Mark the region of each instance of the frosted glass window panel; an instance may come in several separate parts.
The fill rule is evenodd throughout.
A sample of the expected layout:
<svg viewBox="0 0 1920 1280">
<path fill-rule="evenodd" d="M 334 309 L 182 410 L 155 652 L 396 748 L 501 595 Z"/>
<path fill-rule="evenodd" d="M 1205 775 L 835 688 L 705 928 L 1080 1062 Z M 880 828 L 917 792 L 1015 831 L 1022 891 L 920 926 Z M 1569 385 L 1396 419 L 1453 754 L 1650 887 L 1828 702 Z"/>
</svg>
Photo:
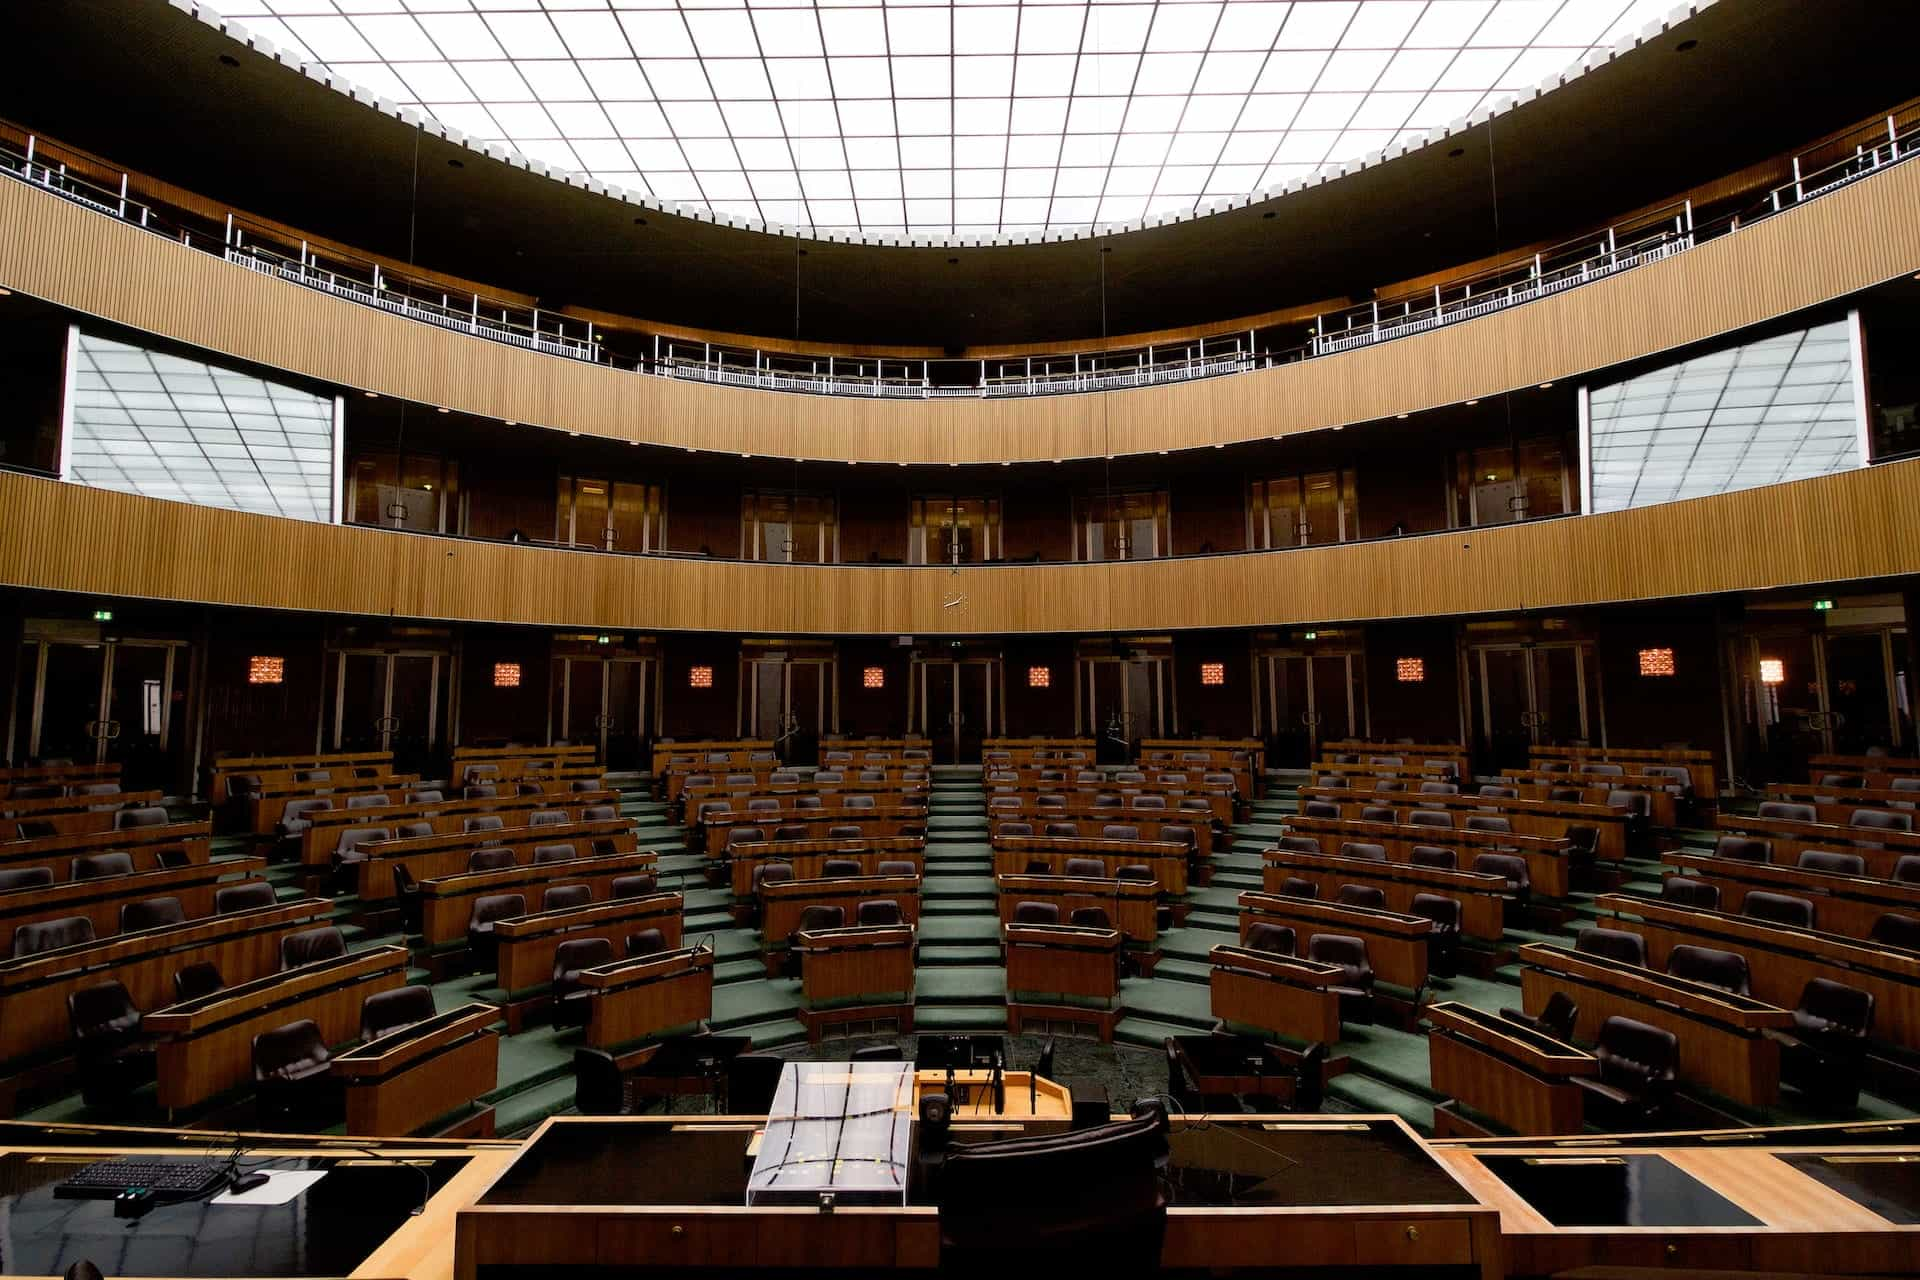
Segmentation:
<svg viewBox="0 0 1920 1280">
<path fill-rule="evenodd" d="M 1592 388 L 1589 401 L 1593 510 L 1609 511 L 1723 493 L 1862 467 L 1850 320 L 1842 319 L 1705 354 L 1620 382 Z"/>
<path fill-rule="evenodd" d="M 83 333 L 77 335 L 69 436 L 69 481 L 157 498 L 325 522 L 331 518 L 335 400 L 244 373 Z"/>
</svg>

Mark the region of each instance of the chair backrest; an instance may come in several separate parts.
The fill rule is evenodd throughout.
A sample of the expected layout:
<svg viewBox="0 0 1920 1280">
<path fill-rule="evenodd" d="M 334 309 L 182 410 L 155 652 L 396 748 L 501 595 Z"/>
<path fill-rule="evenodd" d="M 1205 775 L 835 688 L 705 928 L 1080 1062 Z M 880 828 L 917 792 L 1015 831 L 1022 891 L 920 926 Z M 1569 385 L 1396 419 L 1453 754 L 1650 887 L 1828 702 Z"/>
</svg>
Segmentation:
<svg viewBox="0 0 1920 1280">
<path fill-rule="evenodd" d="M 1645 942 L 1640 936 L 1627 931 L 1597 926 L 1588 926 L 1580 930 L 1576 936 L 1576 951 L 1597 955 L 1617 961 L 1645 967 L 1647 959 Z"/>
<path fill-rule="evenodd" d="M 413 821 L 398 823 L 395 830 L 396 838 L 415 838 L 435 835 L 431 821 Z"/>
<path fill-rule="evenodd" d="M 74 916 L 22 924 L 14 930 L 11 955 L 16 958 L 95 941 L 95 931 L 91 919 L 84 916 Z"/>
<path fill-rule="evenodd" d="M 116 980 L 108 980 L 74 990 L 66 996 L 70 1024 L 75 1040 L 83 1043 L 122 1040 L 138 1030 L 140 1013 L 123 984 Z"/>
<path fill-rule="evenodd" d="M 1600 1027 L 1595 1053 L 1601 1064 L 1601 1077 L 1604 1082 L 1637 1096 L 1671 1087 L 1676 1077 L 1680 1043 L 1674 1033 L 1639 1021 L 1616 1015 L 1607 1018 Z"/>
<path fill-rule="evenodd" d="M 1920 882 L 1920 855 L 1902 855 L 1894 862 L 1892 878 L 1897 881 L 1906 882 Z"/>
<path fill-rule="evenodd" d="M 767 862 L 754 866 L 752 885 L 756 892 L 766 884 L 794 880 L 796 871 L 791 863 L 783 862 Z"/>
<path fill-rule="evenodd" d="M 1551 801 L 1578 802 L 1582 799 L 1583 793 L 1580 788 L 1572 787 L 1554 787 L 1549 789 L 1548 798 Z"/>
<path fill-rule="evenodd" d="M 1624 808 L 1630 816 L 1644 818 L 1651 813 L 1651 797 L 1648 792 L 1641 790 L 1617 790 L 1608 791 L 1606 803 L 1610 806 Z"/>
<path fill-rule="evenodd" d="M 1094 796 L 1091 802 L 1091 809 L 1119 808 L 1122 806 L 1122 798 L 1119 794 L 1107 793 L 1099 793 Z"/>
<path fill-rule="evenodd" d="M 371 842 L 388 840 L 393 838 L 391 829 L 387 827 L 357 827 L 344 830 L 336 841 L 335 856 L 343 856 L 355 853 L 361 844 Z"/>
<path fill-rule="evenodd" d="M 443 801 L 444 795 L 440 789 L 430 789 L 413 790 L 406 793 L 406 802 L 411 803 L 438 803 Z"/>
<path fill-rule="evenodd" d="M 1297 934 L 1293 928 L 1270 922 L 1260 921 L 1249 924 L 1246 945 L 1250 949 L 1288 956 L 1296 954 Z"/>
<path fill-rule="evenodd" d="M 1849 819 L 1849 825 L 1862 828 L 1907 832 L 1913 831 L 1913 813 L 1905 811 L 1876 809 L 1857 809 L 1852 812 Z"/>
<path fill-rule="evenodd" d="M 116 830 L 166 825 L 169 820 L 166 808 L 155 806 L 119 810 L 115 815 L 114 825 Z"/>
<path fill-rule="evenodd" d="M 175 972 L 172 979 L 176 1001 L 183 1002 L 197 999 L 221 990 L 225 985 L 222 975 L 214 962 L 198 961 L 189 964 Z"/>
<path fill-rule="evenodd" d="M 1342 905 L 1367 908 L 1385 909 L 1386 901 L 1384 890 L 1374 886 L 1342 884 L 1337 891 L 1335 901 Z"/>
<path fill-rule="evenodd" d="M 1105 864 L 1098 859 L 1078 858 L 1068 858 L 1065 864 L 1065 874 L 1069 876 L 1099 878 L 1105 877 Z"/>
<path fill-rule="evenodd" d="M 857 824 L 833 824 L 828 827 L 826 835 L 828 839 L 858 839 L 862 834 L 862 828 Z"/>
<path fill-rule="evenodd" d="M 504 829 L 504 819 L 498 814 L 469 815 L 463 819 L 463 833 L 500 830 Z"/>
<path fill-rule="evenodd" d="M 1276 849 L 1308 853 L 1317 853 L 1321 851 L 1318 840 L 1312 837 L 1304 836 L 1287 835 L 1279 838 L 1276 843 Z"/>
<path fill-rule="evenodd" d="M 555 843 L 535 846 L 531 862 L 535 865 L 573 860 L 577 856 L 575 846 L 571 843 Z"/>
<path fill-rule="evenodd" d="M 304 1074 L 303 1068 L 327 1062 L 331 1056 L 317 1024 L 311 1019 L 303 1019 L 254 1036 L 251 1048 L 255 1082 Z"/>
<path fill-rule="evenodd" d="M 494 784 L 486 783 L 468 784 L 463 789 L 463 797 L 468 799 L 493 798 L 498 795 L 498 789 Z"/>
<path fill-rule="evenodd" d="M 346 808 L 350 810 L 385 806 L 391 804 L 390 798 L 386 793 L 378 792 L 351 795 L 347 797 Z"/>
<path fill-rule="evenodd" d="M 827 877 L 840 876 L 858 876 L 861 872 L 860 864 L 856 859 L 836 858 L 828 858 L 822 862 L 822 875 Z"/>
<path fill-rule="evenodd" d="M 877 802 L 875 797 L 871 795 L 850 795 L 845 797 L 843 807 L 849 809 L 872 809 L 877 808 Z"/>
<path fill-rule="evenodd" d="M 1714 853 L 1718 857 L 1751 862 L 1769 862 L 1772 858 L 1772 841 L 1767 839 L 1732 835 L 1722 835 L 1717 838 Z"/>
<path fill-rule="evenodd" d="M 1029 837 L 1034 833 L 1031 823 L 1024 821 L 1008 821 L 1000 823 L 999 832 L 1002 836 L 1013 837 Z"/>
<path fill-rule="evenodd" d="M 562 942 L 556 947 L 553 960 L 553 979 L 557 984 L 581 970 L 611 963 L 617 958 L 612 942 L 606 937 L 593 937 L 572 939 Z"/>
<path fill-rule="evenodd" d="M 1306 957 L 1311 960 L 1341 966 L 1347 972 L 1342 980 L 1344 985 L 1371 988 L 1374 976 L 1365 940 L 1358 936 L 1327 933 L 1316 933 L 1309 937 Z"/>
<path fill-rule="evenodd" d="M 1886 912 L 1879 916 L 1871 928 L 1870 937 L 1872 941 L 1909 950 L 1920 950 L 1920 918 L 1894 912 Z"/>
<path fill-rule="evenodd" d="M 729 849 L 735 844 L 760 842 L 766 838 L 766 829 L 760 826 L 740 825 L 728 829 L 725 843 Z"/>
<path fill-rule="evenodd" d="M 1801 868 L 1854 876 L 1866 875 L 1866 862 L 1861 855 L 1810 849 L 1801 852 L 1798 863 Z"/>
<path fill-rule="evenodd" d="M 756 797 L 748 800 L 744 810 L 749 813 L 761 812 L 761 813 L 778 811 L 783 807 L 780 799 L 772 797 Z"/>
<path fill-rule="evenodd" d="M 1304 803 L 1301 811 L 1304 817 L 1319 818 L 1337 819 L 1340 815 L 1339 806 L 1332 802 L 1320 800 L 1309 800 Z"/>
<path fill-rule="evenodd" d="M 1104 824 L 1101 829 L 1101 838 L 1108 839 L 1134 841 L 1140 839 L 1140 829 L 1137 825 L 1129 824 Z"/>
<path fill-rule="evenodd" d="M 556 809 L 533 810 L 528 816 L 527 825 L 532 827 L 564 824 L 569 821 L 568 815 L 562 810 Z"/>
<path fill-rule="evenodd" d="M 1312 899 L 1318 897 L 1318 886 L 1316 882 L 1299 877 L 1287 877 L 1281 885 L 1280 894 L 1286 896 Z"/>
<path fill-rule="evenodd" d="M 119 918 L 120 929 L 123 933 L 178 924 L 185 921 L 186 915 L 180 898 L 173 896 L 162 896 L 124 904 L 120 907 Z"/>
<path fill-rule="evenodd" d="M 299 966 L 346 955 L 345 937 L 339 928 L 332 926 L 322 926 L 288 935 L 282 938 L 280 948 L 280 966 L 283 971 Z"/>
<path fill-rule="evenodd" d="M 1405 780 L 1386 778 L 1375 781 L 1373 789 L 1376 793 L 1399 793 L 1408 790 Z"/>
<path fill-rule="evenodd" d="M 603 804 L 583 807 L 580 819 L 584 822 L 606 821 L 615 820 L 618 816 L 618 810 L 614 805 Z"/>
<path fill-rule="evenodd" d="M 903 923 L 904 917 L 897 899 L 886 898 L 865 900 L 858 903 L 856 909 L 856 923 L 861 926 L 897 925 Z"/>
<path fill-rule="evenodd" d="M 363 1040 L 373 1040 L 401 1027 L 432 1018 L 436 1011 L 432 990 L 428 986 L 410 984 L 369 995 L 363 1002 L 360 1018 L 360 1035 Z"/>
<path fill-rule="evenodd" d="M 1669 975 L 1718 987 L 1739 995 L 1746 995 L 1750 992 L 1749 969 L 1745 957 L 1732 951 L 1683 944 L 1672 947 L 1666 968 Z"/>
<path fill-rule="evenodd" d="M 1599 776 L 1624 776 L 1625 768 L 1622 764 L 1603 762 L 1588 762 L 1584 771 Z"/>
<path fill-rule="evenodd" d="M 814 774 L 813 781 L 816 786 L 824 784 L 829 785 L 835 785 L 844 783 L 844 771 L 833 769 L 820 769 Z M 829 753 L 830 756 L 836 753 Z"/>
<path fill-rule="evenodd" d="M 1810 804 L 1779 801 L 1763 801 L 1758 807 L 1758 816 L 1764 818 L 1808 822 L 1816 822 L 1817 814 L 1816 807 Z"/>
<path fill-rule="evenodd" d="M 1347 841 L 1341 844 L 1338 851 L 1340 856 L 1380 862 L 1388 861 L 1385 846 L 1380 843 Z"/>
<path fill-rule="evenodd" d="M 1876 1001 L 1872 993 L 1831 980 L 1817 977 L 1809 980 L 1805 986 L 1795 1011 L 1796 1026 L 1802 1029 L 1814 1029 L 1829 1035 L 1837 1032 L 1863 1038 L 1871 1027 Z"/>
<path fill-rule="evenodd" d="M 1409 813 L 1409 824 L 1450 829 L 1454 826 L 1451 813 L 1439 810 L 1415 809 Z"/>
<path fill-rule="evenodd" d="M 1486 784 L 1479 788 L 1478 795 L 1487 798 L 1517 798 L 1517 792 L 1513 787 L 1495 784 Z"/>
<path fill-rule="evenodd" d="M 1409 904 L 1409 914 L 1423 917 L 1433 922 L 1438 933 L 1459 933 L 1463 908 L 1457 899 L 1437 894 L 1423 892 L 1414 894 Z"/>
<path fill-rule="evenodd" d="M 1815 910 L 1813 902 L 1803 897 L 1756 890 L 1748 893 L 1742 907 L 1743 914 L 1751 918 L 1789 926 L 1809 929 L 1814 926 Z"/>
<path fill-rule="evenodd" d="M 1459 794 L 1459 784 L 1434 780 L 1425 780 L 1420 783 L 1419 790 L 1420 794 L 1437 795 L 1446 795 Z"/>
<path fill-rule="evenodd" d="M 1542 1031 L 1562 1041 L 1570 1041 L 1577 1018 L 1578 1005 L 1567 992 L 1555 990 L 1550 994 L 1540 1013 L 1535 1020 Z"/>
<path fill-rule="evenodd" d="M 1021 901 L 1016 903 L 1013 915 L 1013 924 L 1050 925 L 1058 924 L 1060 920 L 1060 908 L 1052 902 Z"/>
<path fill-rule="evenodd" d="M 1687 906 L 1715 910 L 1719 908 L 1721 897 L 1719 887 L 1705 881 L 1685 876 L 1671 875 L 1662 880 L 1661 895 L 1663 899 Z"/>
<path fill-rule="evenodd" d="M 0 870 L 0 892 L 45 887 L 54 884 L 52 868 L 42 865 Z"/>
<path fill-rule="evenodd" d="M 276 892 L 270 882 L 259 880 L 216 888 L 213 901 L 214 914 L 221 915 L 273 905 L 277 900 Z"/>
<path fill-rule="evenodd" d="M 132 874 L 133 866 L 130 854 L 123 851 L 112 851 L 76 857 L 70 863 L 70 879 L 77 881 Z"/>
<path fill-rule="evenodd" d="M 1079 833 L 1078 823 L 1070 821 L 1055 821 L 1046 823 L 1043 828 L 1044 835 L 1048 837 L 1057 837 L 1076 838 Z"/>
<path fill-rule="evenodd" d="M 1413 845 L 1409 851 L 1409 861 L 1411 865 L 1450 870 L 1457 869 L 1458 863 L 1457 851 L 1451 848 L 1431 845 Z"/>
<path fill-rule="evenodd" d="M 1396 819 L 1396 812 L 1391 806 L 1373 805 L 1364 805 L 1360 816 L 1363 821 L 1393 823 Z"/>
<path fill-rule="evenodd" d="M 1153 794 L 1142 794 L 1131 797 L 1130 807 L 1136 810 L 1164 810 L 1168 808 L 1167 798 L 1163 795 Z"/>
<path fill-rule="evenodd" d="M 845 909 L 837 905 L 816 904 L 805 907 L 801 912 L 796 931 L 812 931 L 841 928 L 845 923 Z"/>
<path fill-rule="evenodd" d="M 544 911 L 571 908 L 587 905 L 592 902 L 592 891 L 590 885 L 580 884 L 550 886 L 542 894 L 540 910 Z"/>
<path fill-rule="evenodd" d="M 656 873 L 646 872 L 618 877 L 612 880 L 609 889 L 609 899 L 614 900 L 646 896 L 657 892 L 659 881 Z"/>
<path fill-rule="evenodd" d="M 512 850 L 502 847 L 491 847 L 473 850 L 468 856 L 468 870 L 475 872 L 507 869 L 518 864 Z"/>
<path fill-rule="evenodd" d="M 279 825 L 290 830 L 298 830 L 309 824 L 310 819 L 306 816 L 316 812 L 329 811 L 335 807 L 329 797 L 306 797 L 288 801 L 283 809 Z"/>
<path fill-rule="evenodd" d="M 1464 825 L 1466 830 L 1504 834 L 1512 834 L 1511 820 L 1502 815 L 1476 814 L 1467 815 Z"/>
<path fill-rule="evenodd" d="M 518 892 L 477 896 L 471 907 L 469 923 L 469 929 L 489 926 L 497 920 L 526 914 L 526 901 L 524 896 Z"/>
<path fill-rule="evenodd" d="M 1530 872 L 1526 859 L 1515 854 L 1490 853 L 1477 854 L 1471 868 L 1475 872 L 1500 875 L 1506 878 L 1510 892 L 1525 892 L 1530 890 Z"/>
<path fill-rule="evenodd" d="M 1155 879 L 1151 867 L 1145 864 L 1127 864 L 1117 867 L 1114 873 L 1114 877 L 1119 880 L 1133 882 L 1151 882 Z"/>
<path fill-rule="evenodd" d="M 628 935 L 625 939 L 626 954 L 629 958 L 659 953 L 666 950 L 667 946 L 663 931 L 657 928 L 647 928 Z"/>
</svg>

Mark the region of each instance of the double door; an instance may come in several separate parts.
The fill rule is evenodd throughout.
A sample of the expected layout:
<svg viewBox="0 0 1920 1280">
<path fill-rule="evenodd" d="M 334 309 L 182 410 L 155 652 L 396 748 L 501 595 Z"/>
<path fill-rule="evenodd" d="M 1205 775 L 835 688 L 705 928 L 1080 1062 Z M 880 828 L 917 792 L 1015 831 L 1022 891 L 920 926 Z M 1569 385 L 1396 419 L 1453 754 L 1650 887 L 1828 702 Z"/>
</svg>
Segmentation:
<svg viewBox="0 0 1920 1280">
<path fill-rule="evenodd" d="M 549 716 L 549 743 L 556 745 L 595 745 L 601 767 L 611 770 L 640 770 L 650 767 L 652 733 L 650 710 L 656 703 L 657 664 L 650 658 L 561 657 L 553 659 Z"/>
<path fill-rule="evenodd" d="M 1729 669 L 1736 674 L 1744 759 L 1736 771 L 1754 781 L 1797 780 L 1806 777 L 1808 757 L 1821 754 L 1861 755 L 1874 747 L 1897 751 L 1905 745 L 1912 711 L 1903 704 L 1906 634 L 1889 626 L 1824 632 L 1776 631 L 1742 634 L 1733 638 Z"/>
<path fill-rule="evenodd" d="M 185 707 L 189 649 L 186 640 L 117 638 L 94 640 L 27 638 L 22 645 L 9 724 L 9 759 L 17 764 L 29 760 L 120 764 L 126 787 L 176 790 L 185 787 L 187 738 L 180 710 Z"/>
<path fill-rule="evenodd" d="M 1319 758 L 1322 742 L 1368 736 L 1363 654 L 1356 652 L 1310 652 L 1276 651 L 1260 655 L 1261 686 L 1256 697 L 1256 733 L 1268 742 L 1268 763 L 1282 768 L 1302 768 Z"/>
<path fill-rule="evenodd" d="M 1169 661 L 1165 656 L 1117 656 L 1079 658 L 1075 735 L 1092 735 L 1096 742 L 1096 759 L 1102 763 L 1129 763 L 1137 758 L 1136 746 L 1141 739 L 1168 737 Z"/>
<path fill-rule="evenodd" d="M 913 669 L 911 731 L 930 738 L 933 761 L 938 764 L 970 764 L 980 762 L 984 738 L 995 735 L 995 720 L 1004 721 L 1003 705 L 1002 664 L 998 658 L 916 660 Z"/>
<path fill-rule="evenodd" d="M 773 740 L 781 761 L 801 764 L 817 762 L 820 736 L 824 733 L 837 731 L 838 709 L 835 682 L 836 661 L 830 657 L 765 656 L 746 659 L 741 725 L 743 737 Z"/>
<path fill-rule="evenodd" d="M 1598 668 L 1592 645 L 1584 642 L 1514 643 L 1471 645 L 1467 651 L 1468 710 L 1475 732 L 1476 753 L 1483 764 L 1498 769 L 1525 767 L 1534 746 L 1585 743 L 1605 746 Z"/>
<path fill-rule="evenodd" d="M 392 751 L 396 772 L 429 772 L 443 736 L 444 684 L 449 657 L 438 650 L 333 650 L 329 666 L 332 691 L 327 739 L 331 751 Z"/>
</svg>

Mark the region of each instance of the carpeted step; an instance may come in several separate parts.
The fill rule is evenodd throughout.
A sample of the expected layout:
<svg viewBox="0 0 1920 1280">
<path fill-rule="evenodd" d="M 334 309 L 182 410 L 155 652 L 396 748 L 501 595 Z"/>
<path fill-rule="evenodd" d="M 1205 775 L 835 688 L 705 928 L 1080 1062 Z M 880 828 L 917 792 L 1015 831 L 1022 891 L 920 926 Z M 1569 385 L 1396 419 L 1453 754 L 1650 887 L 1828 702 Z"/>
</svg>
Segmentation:
<svg viewBox="0 0 1920 1280">
<path fill-rule="evenodd" d="M 934 915 L 922 920 L 919 930 L 921 943 L 972 945 L 991 943 L 997 946 L 1000 936 L 1000 923 L 996 914 L 982 912 L 962 915 Z"/>
<path fill-rule="evenodd" d="M 1386 1113 L 1399 1115 L 1422 1134 L 1431 1134 L 1433 1123 L 1433 1105 L 1429 1100 L 1400 1089 L 1387 1082 L 1360 1072 L 1351 1070 L 1328 1081 L 1328 1094 L 1362 1113 Z"/>
<path fill-rule="evenodd" d="M 999 965 L 1001 958 L 1000 947 L 991 945 L 947 945 L 920 946 L 917 963 L 922 968 L 947 965 L 984 966 Z"/>
<path fill-rule="evenodd" d="M 1207 927 L 1203 924 L 1191 922 L 1185 927 L 1168 931 L 1160 936 L 1158 949 L 1164 961 L 1168 958 L 1178 958 L 1192 961 L 1205 962 L 1212 948 L 1218 945 L 1239 946 L 1237 927 Z"/>
<path fill-rule="evenodd" d="M 1137 1013 L 1155 1020 L 1203 1031 L 1211 1028 L 1216 1020 L 1211 1008 L 1211 994 L 1206 986 L 1183 981 L 1129 978 L 1121 981 L 1121 1006 L 1131 1014 Z"/>
<path fill-rule="evenodd" d="M 1007 1025 L 1007 1012 L 1004 1005 L 955 1005 L 916 1006 L 914 1017 L 916 1033 L 1005 1031 Z"/>
<path fill-rule="evenodd" d="M 915 1006 L 917 1010 L 924 1005 L 984 1005 L 1006 1001 L 1005 969 L 994 966 L 944 966 L 922 969 L 916 972 Z"/>
<path fill-rule="evenodd" d="M 727 1034 L 750 1036 L 754 1051 L 766 1051 L 798 1043 L 804 1043 L 806 1039 L 806 1027 L 796 1018 L 775 1018 L 731 1028 Z"/>
<path fill-rule="evenodd" d="M 789 1014 L 799 1005 L 799 979 L 774 978 L 748 983 L 737 983 L 715 988 L 710 1024 L 716 1032 Z"/>
<path fill-rule="evenodd" d="M 574 1101 L 574 1081 L 570 1070 L 566 1075 L 516 1093 L 496 1106 L 495 1121 L 497 1137 L 508 1138 L 523 1136 L 549 1117 L 572 1108 Z"/>
<path fill-rule="evenodd" d="M 1210 981 L 1211 965 L 1207 962 L 1163 956 L 1156 964 L 1152 975 L 1155 981 L 1182 981 L 1207 985 Z"/>
<path fill-rule="evenodd" d="M 1191 1025 L 1162 1021 L 1152 1017 L 1136 1014 L 1130 1010 L 1115 1026 L 1115 1042 L 1140 1046 L 1156 1050 L 1162 1049 L 1164 1040 L 1170 1037 L 1195 1034 Z"/>
<path fill-rule="evenodd" d="M 990 903 L 996 892 L 995 880 L 991 874 L 951 874 L 944 866 L 939 874 L 935 874 L 930 868 L 922 883 L 922 899 L 944 899 L 967 897 L 985 899 Z"/>
</svg>

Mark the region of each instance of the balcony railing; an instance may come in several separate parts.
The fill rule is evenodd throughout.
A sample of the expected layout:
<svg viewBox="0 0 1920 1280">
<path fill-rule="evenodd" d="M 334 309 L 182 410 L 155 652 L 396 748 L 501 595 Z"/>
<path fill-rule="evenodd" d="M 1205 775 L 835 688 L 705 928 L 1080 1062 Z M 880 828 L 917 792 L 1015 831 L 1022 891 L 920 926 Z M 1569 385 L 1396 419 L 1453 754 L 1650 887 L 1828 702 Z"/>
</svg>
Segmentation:
<svg viewBox="0 0 1920 1280">
<path fill-rule="evenodd" d="M 1373 301 L 1316 318 L 1306 343 L 1261 346 L 1259 331 L 1242 330 L 1124 351 L 1065 351 L 1025 359 L 919 360 L 793 355 L 652 334 L 650 351 L 616 355 L 592 323 L 477 294 L 453 293 L 371 261 L 279 242 L 285 233 L 230 213 L 221 227 L 180 211 L 128 199 L 129 177 L 121 174 L 117 191 L 71 173 L 70 167 L 100 169 L 91 157 L 50 151 L 31 136 L 22 148 L 0 142 L 0 174 L 225 260 L 237 266 L 418 322 L 552 356 L 607 365 L 645 375 L 770 391 L 897 400 L 1014 398 L 1122 390 L 1213 378 L 1359 349 L 1503 311 L 1667 258 L 1807 202 L 1911 158 L 1920 148 L 1920 110 L 1892 115 L 1792 157 L 1793 180 L 1772 188 L 1747 210 L 1697 222 L 1691 204 L 1684 201 L 1416 295 Z"/>
</svg>

